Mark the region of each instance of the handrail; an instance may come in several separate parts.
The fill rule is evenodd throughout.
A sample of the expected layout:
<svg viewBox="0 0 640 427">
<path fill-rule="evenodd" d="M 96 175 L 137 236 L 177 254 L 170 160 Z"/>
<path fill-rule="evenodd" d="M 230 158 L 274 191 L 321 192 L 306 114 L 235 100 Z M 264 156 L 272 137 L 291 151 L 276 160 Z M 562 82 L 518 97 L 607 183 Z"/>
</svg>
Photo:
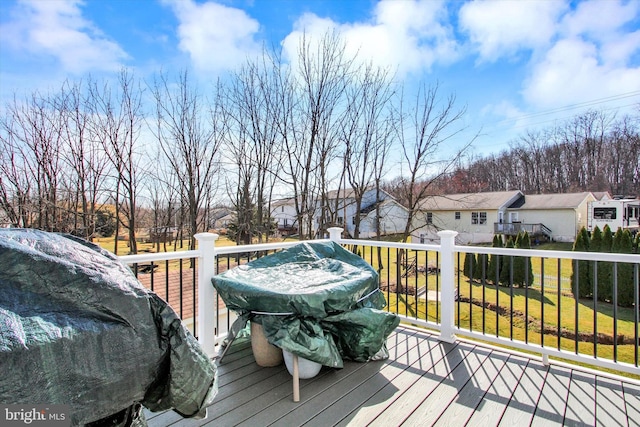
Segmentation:
<svg viewBox="0 0 640 427">
<path fill-rule="evenodd" d="M 436 321 L 399 314 L 402 318 L 408 322 L 440 331 L 440 339 L 451 342 L 456 340 L 456 335 L 464 336 L 541 354 L 547 363 L 549 355 L 577 362 L 587 363 L 640 376 L 640 368 L 638 362 L 639 342 L 635 346 L 635 363 L 621 362 L 614 357 L 612 361 L 596 356 L 578 353 L 576 329 L 576 352 L 570 352 L 559 347 L 547 346 L 502 336 L 487 335 L 484 331 L 463 328 L 455 323 L 454 312 L 461 307 L 456 295 L 460 286 L 461 264 L 460 255 L 469 254 L 500 255 L 510 257 L 587 261 L 597 261 L 596 265 L 611 263 L 615 266 L 628 263 L 634 266 L 634 282 L 637 288 L 639 282 L 640 256 L 632 254 L 577 252 L 529 249 L 501 248 L 455 245 L 456 232 L 440 231 L 441 244 L 425 244 L 346 239 L 341 238 L 342 228 L 330 228 L 330 238 L 320 241 L 333 241 L 340 244 L 362 248 L 387 248 L 399 251 L 414 251 L 425 254 L 432 252 L 438 253 L 436 273 L 439 293 L 436 298 L 437 310 Z M 199 249 L 190 251 L 120 256 L 120 260 L 127 264 L 182 259 L 197 259 L 197 320 L 196 335 L 208 354 L 214 355 L 216 345 L 225 335 L 217 328 L 219 311 L 212 309 L 212 302 L 218 299 L 210 280 L 216 275 L 217 258 L 223 255 L 242 254 L 254 254 L 288 248 L 301 242 L 285 242 L 232 246 L 215 246 L 217 235 L 209 233 L 201 233 L 195 236 Z M 417 268 L 405 277 L 420 274 Z M 639 290 L 635 290 L 635 303 L 637 308 Z M 638 325 L 634 338 L 638 341 Z M 562 292 L 558 281 L 558 295 Z M 492 292 L 499 292 L 497 285 Z M 544 290 L 545 273 L 542 278 Z M 576 326 L 578 314 L 576 303 Z M 399 264 L 393 268 L 403 268 Z M 558 316 L 558 325 L 562 321 Z"/>
</svg>

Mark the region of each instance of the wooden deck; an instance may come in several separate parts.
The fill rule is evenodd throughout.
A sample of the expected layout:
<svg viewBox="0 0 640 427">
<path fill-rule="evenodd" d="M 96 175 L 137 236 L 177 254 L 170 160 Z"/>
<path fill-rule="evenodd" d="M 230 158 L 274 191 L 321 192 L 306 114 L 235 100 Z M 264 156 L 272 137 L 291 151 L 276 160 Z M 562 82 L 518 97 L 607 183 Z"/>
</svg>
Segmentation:
<svg viewBox="0 0 640 427">
<path fill-rule="evenodd" d="M 388 339 L 389 360 L 365 363 L 345 362 L 345 369 L 337 370 L 324 367 L 317 377 L 301 381 L 301 402 L 292 402 L 292 380 L 284 365 L 274 368 L 262 368 L 255 365 L 250 344 L 246 339 L 235 342 L 219 366 L 219 392 L 205 420 L 184 419 L 174 412 L 155 414 L 146 412 L 149 426 L 278 426 L 422 426 L 565 425 L 640 426 L 640 387 L 637 382 L 620 381 L 554 365 L 545 366 L 539 361 L 466 342 L 451 344 L 441 342 L 429 332 L 400 327 Z"/>
</svg>

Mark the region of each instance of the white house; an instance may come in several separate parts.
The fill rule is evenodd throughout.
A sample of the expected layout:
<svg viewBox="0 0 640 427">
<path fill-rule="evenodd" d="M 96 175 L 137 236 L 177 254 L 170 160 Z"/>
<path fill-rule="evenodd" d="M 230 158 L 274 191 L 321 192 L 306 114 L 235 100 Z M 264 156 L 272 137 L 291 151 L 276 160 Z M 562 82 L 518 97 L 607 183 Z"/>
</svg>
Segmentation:
<svg viewBox="0 0 640 427">
<path fill-rule="evenodd" d="M 515 235 L 520 230 L 525 230 L 533 237 L 545 237 L 558 242 L 573 242 L 581 228 L 587 226 L 588 204 L 597 198 L 590 192 L 582 192 L 578 193 L 546 194 L 525 195 L 507 208 L 509 222 L 503 226 L 503 234 Z"/>
<path fill-rule="evenodd" d="M 271 207 L 271 216 L 277 224 L 277 230 L 280 235 L 286 235 L 299 234 L 294 198 L 286 198 L 278 200 L 272 202 Z"/>
<path fill-rule="evenodd" d="M 507 210 L 514 202 L 524 196 L 522 192 L 518 190 L 513 191 L 476 193 L 468 193 L 432 196 L 425 199 L 419 204 L 412 234 L 412 242 L 427 243 L 436 242 L 440 240 L 437 232 L 443 230 L 454 230 L 459 233 L 456 238 L 457 242 L 463 244 L 492 242 L 495 224 L 508 222 Z"/>
<path fill-rule="evenodd" d="M 370 188 L 363 193 L 360 212 L 357 211 L 356 200 L 353 190 L 332 191 L 328 193 L 328 208 L 331 212 L 336 209 L 334 225 L 342 227 L 349 236 L 354 236 L 356 217 L 360 217 L 359 238 L 370 238 L 377 235 L 377 226 L 379 222 L 380 234 L 385 235 L 399 233 L 404 231 L 408 215 L 407 209 L 399 203 L 389 194 L 381 189 L 378 194 L 375 188 Z M 321 210 L 318 209 L 315 221 L 317 229 L 323 229 L 320 223 Z M 376 214 L 380 215 L 376 221 Z"/>
</svg>

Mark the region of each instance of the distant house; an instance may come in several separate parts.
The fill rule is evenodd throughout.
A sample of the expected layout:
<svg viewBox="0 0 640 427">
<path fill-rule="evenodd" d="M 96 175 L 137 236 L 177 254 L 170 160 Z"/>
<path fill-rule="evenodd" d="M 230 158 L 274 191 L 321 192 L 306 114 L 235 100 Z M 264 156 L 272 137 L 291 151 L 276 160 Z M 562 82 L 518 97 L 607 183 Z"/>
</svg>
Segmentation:
<svg viewBox="0 0 640 427">
<path fill-rule="evenodd" d="M 377 227 L 379 223 L 380 235 L 396 234 L 404 231 L 408 215 L 407 209 L 399 203 L 388 193 L 382 190 L 378 193 L 375 188 L 370 188 L 363 193 L 360 211 L 357 210 L 355 193 L 351 190 L 332 191 L 327 194 L 330 211 L 337 209 L 334 213 L 335 221 L 331 224 L 320 224 L 320 210 L 318 208 L 315 223 L 318 230 L 325 230 L 332 225 L 342 227 L 349 236 L 354 236 L 355 231 L 356 217 L 360 219 L 359 232 L 359 238 L 370 238 L 378 234 Z"/>
<path fill-rule="evenodd" d="M 272 202 L 271 207 L 271 217 L 276 222 L 278 234 L 285 236 L 293 235 L 299 233 L 296 213 L 295 202 L 294 198 L 287 198 L 278 200 Z"/>
<path fill-rule="evenodd" d="M 218 232 L 225 232 L 228 227 L 230 223 L 234 222 L 236 218 L 235 212 L 230 208 L 223 207 L 221 208 L 216 208 L 212 210 L 211 215 L 210 228 Z"/>
<path fill-rule="evenodd" d="M 507 208 L 509 224 L 504 224 L 502 228 L 496 227 L 496 233 L 502 232 L 502 234 L 515 235 L 519 229 L 527 231 L 534 238 L 546 238 L 561 242 L 573 242 L 581 228 L 587 226 L 588 210 L 589 202 L 595 201 L 596 197 L 590 192 L 574 193 L 526 195 L 519 199 Z"/>
<path fill-rule="evenodd" d="M 427 243 L 436 242 L 440 240 L 437 232 L 443 230 L 453 230 L 459 233 L 456 238 L 457 242 L 463 244 L 492 242 L 495 224 L 505 223 L 508 219 L 507 214 L 507 208 L 525 195 L 519 190 L 500 192 L 470 193 L 430 196 L 422 201 L 419 205 L 414 224 L 414 232 L 412 232 L 412 242 Z"/>
<path fill-rule="evenodd" d="M 521 231 L 527 231 L 534 241 L 541 239 L 565 242 L 573 242 L 580 228 L 587 225 L 588 203 L 597 199 L 591 192 L 535 195 L 525 195 L 520 191 L 456 194 L 428 197 L 419 206 L 420 213 L 417 219 L 421 221 L 412 236 L 412 241 L 426 243 L 438 241 L 437 231 L 448 229 L 458 231 L 457 242 L 462 244 L 485 243 L 491 242 L 495 234 L 515 236 Z"/>
</svg>

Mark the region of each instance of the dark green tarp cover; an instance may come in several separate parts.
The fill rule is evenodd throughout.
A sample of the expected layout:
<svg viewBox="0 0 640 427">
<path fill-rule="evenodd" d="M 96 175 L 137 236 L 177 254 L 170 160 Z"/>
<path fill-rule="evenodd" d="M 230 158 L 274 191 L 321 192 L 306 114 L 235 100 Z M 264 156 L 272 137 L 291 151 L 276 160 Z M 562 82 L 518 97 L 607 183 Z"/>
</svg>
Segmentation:
<svg viewBox="0 0 640 427">
<path fill-rule="evenodd" d="M 202 417 L 217 392 L 216 368 L 171 308 L 155 294 L 142 286 L 129 269 L 113 255 L 90 243 L 68 236 L 31 230 L 0 229 L 0 402 L 7 404 L 70 404 L 72 425 L 80 425 L 99 420 L 99 424 L 117 425 L 115 414 L 134 413 L 136 425 L 145 425 L 144 417 L 139 409 L 140 402 L 152 411 L 173 409 L 185 416 Z"/>
<path fill-rule="evenodd" d="M 266 338 L 271 344 L 323 365 L 339 368 L 343 366 L 343 357 L 362 362 L 387 357 L 385 340 L 399 323 L 399 318 L 394 314 L 380 310 L 386 306 L 386 302 L 378 287 L 378 275 L 368 263 L 358 256 L 346 250 L 335 242 L 318 242 L 302 243 L 285 250 L 263 257 L 215 276 L 212 281 L 227 307 L 239 313 L 239 317 L 230 330 L 231 335 L 242 329 L 248 320 L 262 324 Z"/>
</svg>

